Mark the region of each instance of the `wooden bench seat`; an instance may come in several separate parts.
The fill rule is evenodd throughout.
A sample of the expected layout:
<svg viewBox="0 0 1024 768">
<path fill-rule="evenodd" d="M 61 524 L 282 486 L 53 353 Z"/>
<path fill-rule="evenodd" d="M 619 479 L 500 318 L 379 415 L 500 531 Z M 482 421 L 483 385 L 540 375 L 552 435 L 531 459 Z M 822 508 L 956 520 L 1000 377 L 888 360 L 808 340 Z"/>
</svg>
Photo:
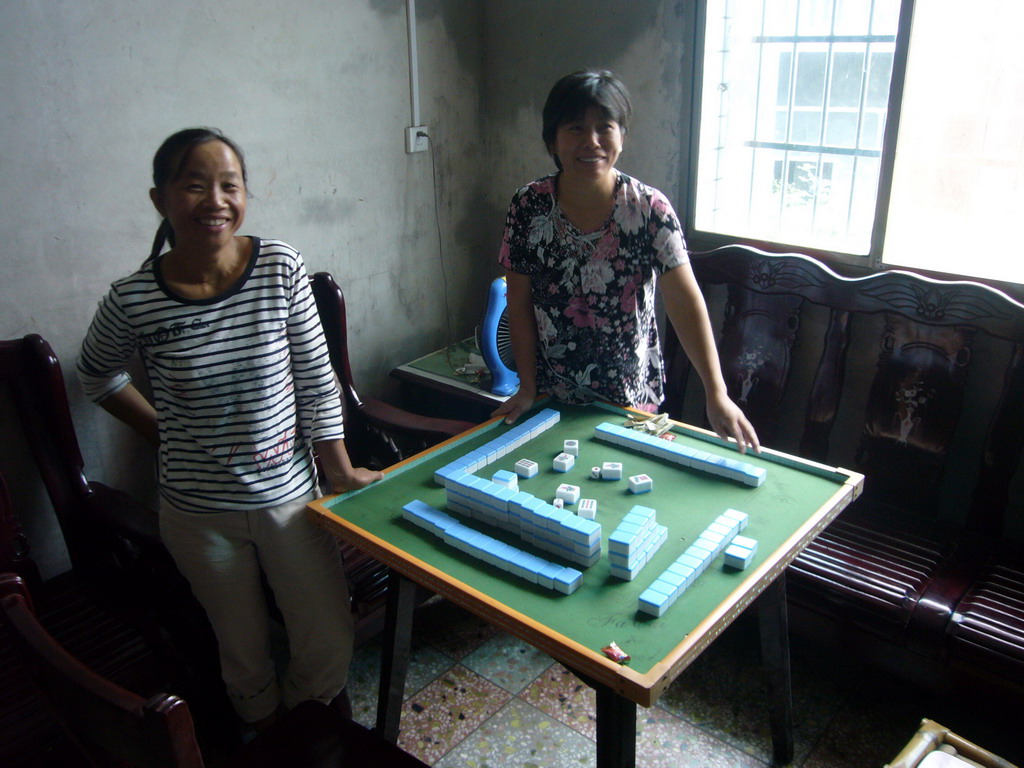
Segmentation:
<svg viewBox="0 0 1024 768">
<path fill-rule="evenodd" d="M 810 626 L 823 627 L 852 648 L 859 643 L 911 676 L 914 659 L 923 662 L 934 680 L 936 669 L 948 674 L 947 684 L 982 673 L 998 688 L 1024 695 L 1024 473 L 1019 472 L 1024 426 L 1024 305 L 989 287 L 967 281 L 941 281 L 898 270 L 854 278 L 841 276 L 815 259 L 795 254 L 772 254 L 744 246 L 729 246 L 692 256 L 694 269 L 708 301 L 729 393 L 755 424 L 764 445 L 866 474 L 864 493 L 798 557 L 787 572 L 791 612 Z M 703 392 L 673 334 L 666 334 L 667 412 L 685 422 L 705 424 Z"/>
<path fill-rule="evenodd" d="M 946 629 L 955 657 L 975 660 L 981 665 L 991 665 L 994 672 L 1018 673 L 1024 662 L 1024 569 L 1020 565 L 1012 566 L 996 562 L 989 562 L 980 577 L 974 581 L 960 600 Z"/>
</svg>

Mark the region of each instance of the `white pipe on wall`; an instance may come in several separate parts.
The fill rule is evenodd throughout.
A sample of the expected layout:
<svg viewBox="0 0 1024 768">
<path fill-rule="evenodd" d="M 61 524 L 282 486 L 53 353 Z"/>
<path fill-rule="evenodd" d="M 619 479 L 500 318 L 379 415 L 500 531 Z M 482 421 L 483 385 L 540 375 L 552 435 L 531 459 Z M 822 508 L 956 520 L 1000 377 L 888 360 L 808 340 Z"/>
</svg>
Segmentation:
<svg viewBox="0 0 1024 768">
<path fill-rule="evenodd" d="M 418 58 L 416 32 L 416 19 L 415 0 L 406 0 L 407 10 L 408 42 L 408 51 L 410 74 L 411 122 L 411 126 L 420 126 L 418 70 Z"/>
</svg>

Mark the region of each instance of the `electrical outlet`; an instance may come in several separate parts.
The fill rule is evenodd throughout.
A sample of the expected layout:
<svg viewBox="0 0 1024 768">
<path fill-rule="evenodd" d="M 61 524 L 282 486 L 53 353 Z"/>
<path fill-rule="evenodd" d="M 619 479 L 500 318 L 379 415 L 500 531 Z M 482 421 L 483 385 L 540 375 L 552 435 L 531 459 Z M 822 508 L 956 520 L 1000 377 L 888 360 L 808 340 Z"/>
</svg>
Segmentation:
<svg viewBox="0 0 1024 768">
<path fill-rule="evenodd" d="M 428 136 L 428 126 L 415 126 L 406 128 L 406 152 L 411 153 L 427 151 L 429 147 Z"/>
</svg>

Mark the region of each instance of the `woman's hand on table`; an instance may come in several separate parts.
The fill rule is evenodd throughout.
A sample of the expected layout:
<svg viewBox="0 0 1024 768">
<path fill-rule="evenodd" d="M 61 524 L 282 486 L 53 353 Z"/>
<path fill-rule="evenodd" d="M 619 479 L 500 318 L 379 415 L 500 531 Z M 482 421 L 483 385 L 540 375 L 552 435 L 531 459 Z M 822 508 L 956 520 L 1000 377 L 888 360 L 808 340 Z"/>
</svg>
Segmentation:
<svg viewBox="0 0 1024 768">
<path fill-rule="evenodd" d="M 334 493 L 343 493 L 361 489 L 384 478 L 383 472 L 363 467 L 352 467 L 350 472 L 342 476 L 331 478 L 331 485 Z"/>
<path fill-rule="evenodd" d="M 490 414 L 492 418 L 504 415 L 506 424 L 512 424 L 524 413 L 533 407 L 536 397 L 536 392 L 520 386 L 519 390 L 509 398 Z"/>
<path fill-rule="evenodd" d="M 738 405 L 731 400 L 726 394 L 724 393 L 714 396 L 709 396 L 707 403 L 707 415 L 712 429 L 723 439 L 732 438 L 736 440 L 739 453 L 745 453 L 748 448 L 753 449 L 755 453 L 760 453 L 760 444 L 755 430 Z"/>
</svg>

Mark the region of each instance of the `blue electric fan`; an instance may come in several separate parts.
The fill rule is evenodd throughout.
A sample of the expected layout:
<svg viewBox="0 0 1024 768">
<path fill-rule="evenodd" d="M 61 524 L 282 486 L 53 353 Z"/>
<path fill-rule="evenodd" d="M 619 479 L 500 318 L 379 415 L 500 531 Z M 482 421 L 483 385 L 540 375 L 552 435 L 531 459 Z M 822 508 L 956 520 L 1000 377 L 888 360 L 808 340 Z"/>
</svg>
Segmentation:
<svg viewBox="0 0 1024 768">
<path fill-rule="evenodd" d="M 507 285 L 504 277 L 499 277 L 492 282 L 489 291 L 487 304 L 482 323 L 477 330 L 477 342 L 482 354 L 484 361 L 492 376 L 491 392 L 496 395 L 507 396 L 514 394 L 519 387 L 519 378 L 516 372 L 512 352 L 507 310 Z"/>
</svg>

